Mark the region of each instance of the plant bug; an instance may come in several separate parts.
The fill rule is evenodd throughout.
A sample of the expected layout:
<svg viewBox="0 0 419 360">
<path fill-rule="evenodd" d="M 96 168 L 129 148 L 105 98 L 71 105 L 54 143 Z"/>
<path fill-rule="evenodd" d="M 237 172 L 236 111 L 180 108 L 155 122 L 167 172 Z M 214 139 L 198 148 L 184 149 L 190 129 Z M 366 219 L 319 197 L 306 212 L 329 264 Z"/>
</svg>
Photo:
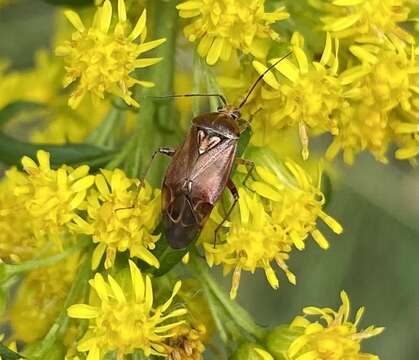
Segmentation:
<svg viewBox="0 0 419 360">
<path fill-rule="evenodd" d="M 223 96 L 219 94 L 193 94 L 165 96 L 160 98 L 175 97 L 214 96 L 219 98 L 223 104 L 219 111 L 202 114 L 194 118 L 190 129 L 183 143 L 178 149 L 166 148 L 160 148 L 154 153 L 144 173 L 145 177 L 157 153 L 164 154 L 172 157 L 164 178 L 162 188 L 162 218 L 163 230 L 170 246 L 174 249 L 183 249 L 197 239 L 215 204 L 226 186 L 233 195 L 234 200 L 222 222 L 215 230 L 214 247 L 216 240 L 217 232 L 228 218 L 237 202 L 239 195 L 236 187 L 230 178 L 235 160 L 247 166 L 248 172 L 243 182 L 244 186 L 254 167 L 253 162 L 235 157 L 240 136 L 249 125 L 245 129 L 241 129 L 239 122 L 241 118 L 240 110 L 243 106 L 258 83 L 277 64 L 291 54 L 291 51 L 266 69 L 256 80 L 250 88 L 245 97 L 237 107 L 229 105 Z"/>
</svg>

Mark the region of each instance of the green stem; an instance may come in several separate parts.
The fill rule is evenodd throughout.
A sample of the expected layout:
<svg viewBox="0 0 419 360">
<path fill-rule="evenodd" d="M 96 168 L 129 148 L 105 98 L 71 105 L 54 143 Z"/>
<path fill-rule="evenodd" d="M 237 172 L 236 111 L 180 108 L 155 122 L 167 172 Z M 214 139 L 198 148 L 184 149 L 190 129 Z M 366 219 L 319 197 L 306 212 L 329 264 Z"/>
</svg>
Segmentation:
<svg viewBox="0 0 419 360">
<path fill-rule="evenodd" d="M 93 132 L 89 134 L 85 140 L 85 142 L 91 144 L 100 146 L 104 146 L 108 145 L 108 141 L 111 137 L 115 127 L 117 123 L 120 119 L 120 115 L 121 111 L 113 106 L 112 106 L 107 115 L 99 125 Z"/>
<path fill-rule="evenodd" d="M 142 102 L 138 117 L 138 141 L 130 162 L 130 166 L 133 174 L 140 175 L 149 161 L 151 155 L 158 147 L 177 144 L 179 139 L 179 127 L 174 115 L 173 102 L 154 102 L 151 98 Z M 164 1 L 162 0 L 155 0 L 149 3 L 149 14 L 155 17 L 150 19 L 151 23 L 154 25 L 152 30 L 153 38 L 165 38 L 166 42 L 154 50 L 153 56 L 162 57 L 163 60 L 158 64 L 150 68 L 151 75 L 150 80 L 155 83 L 155 87 L 151 89 L 143 89 L 143 97 L 147 99 L 149 97 L 167 95 L 173 93 L 174 59 L 178 19 L 175 0 Z M 157 162 L 150 169 L 148 180 L 156 187 L 160 183 L 165 164 L 161 162 Z"/>
<path fill-rule="evenodd" d="M 230 318 L 242 329 L 248 334 L 259 340 L 263 339 L 265 332 L 261 327 L 254 323 L 252 317 L 248 314 L 246 310 L 230 299 L 226 293 L 214 279 L 209 272 L 208 268 L 204 262 L 195 254 L 191 258 L 190 263 L 194 269 L 196 276 L 203 282 L 222 305 Z"/>
</svg>

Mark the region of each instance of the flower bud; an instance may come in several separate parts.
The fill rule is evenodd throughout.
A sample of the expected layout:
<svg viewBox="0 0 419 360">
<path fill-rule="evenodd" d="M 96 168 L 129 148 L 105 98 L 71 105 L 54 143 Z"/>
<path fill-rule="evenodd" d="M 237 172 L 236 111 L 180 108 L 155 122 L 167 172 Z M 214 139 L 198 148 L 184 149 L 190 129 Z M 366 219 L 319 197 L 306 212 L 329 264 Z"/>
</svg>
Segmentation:
<svg viewBox="0 0 419 360">
<path fill-rule="evenodd" d="M 273 356 L 275 360 L 283 360 L 287 359 L 286 354 L 289 347 L 294 340 L 298 337 L 303 334 L 303 330 L 299 328 L 291 328 L 287 325 L 279 325 L 272 329 L 267 335 L 265 340 L 265 344 L 267 349 Z"/>
</svg>

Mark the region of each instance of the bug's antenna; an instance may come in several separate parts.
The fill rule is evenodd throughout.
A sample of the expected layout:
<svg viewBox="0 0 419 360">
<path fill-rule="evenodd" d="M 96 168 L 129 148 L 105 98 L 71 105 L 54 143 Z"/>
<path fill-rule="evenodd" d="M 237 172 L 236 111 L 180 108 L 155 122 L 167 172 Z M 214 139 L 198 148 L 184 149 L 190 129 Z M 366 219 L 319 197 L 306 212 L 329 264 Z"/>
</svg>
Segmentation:
<svg viewBox="0 0 419 360">
<path fill-rule="evenodd" d="M 227 102 L 224 96 L 220 94 L 213 94 L 215 93 L 207 94 L 198 94 L 194 93 L 196 94 L 180 94 L 161 96 L 152 96 L 152 98 L 159 99 L 173 98 L 186 97 L 217 97 L 220 99 L 224 106 L 227 106 Z"/>
<path fill-rule="evenodd" d="M 242 107 L 246 102 L 250 95 L 253 91 L 259 82 L 260 81 L 261 81 L 268 72 L 279 63 L 293 53 L 291 51 L 289 52 L 274 63 L 267 68 L 255 81 L 252 85 L 244 99 L 241 102 L 238 107 L 238 109 L 241 109 Z"/>
</svg>

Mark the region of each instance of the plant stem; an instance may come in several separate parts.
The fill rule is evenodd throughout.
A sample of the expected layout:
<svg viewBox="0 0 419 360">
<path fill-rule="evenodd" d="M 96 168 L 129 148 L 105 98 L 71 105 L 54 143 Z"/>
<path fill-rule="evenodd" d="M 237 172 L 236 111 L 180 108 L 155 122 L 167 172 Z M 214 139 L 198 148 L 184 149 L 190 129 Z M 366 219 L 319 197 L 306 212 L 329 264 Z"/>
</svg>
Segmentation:
<svg viewBox="0 0 419 360">
<path fill-rule="evenodd" d="M 58 254 L 43 258 L 31 260 L 16 265 L 6 264 L 0 264 L 3 268 L 1 271 L 2 282 L 3 282 L 10 278 L 23 272 L 29 271 L 53 265 L 68 257 L 83 248 L 85 245 L 84 243 L 82 247 L 79 243 L 78 245 L 70 247 Z"/>
<path fill-rule="evenodd" d="M 244 309 L 235 302 L 231 300 L 224 290 L 219 285 L 210 274 L 206 265 L 195 253 L 191 258 L 190 263 L 194 269 L 196 276 L 207 286 L 212 293 L 222 305 L 230 318 L 242 329 L 248 334 L 259 340 L 263 338 L 265 334 L 264 329 L 255 324 L 252 318 L 245 309 Z"/>
</svg>

